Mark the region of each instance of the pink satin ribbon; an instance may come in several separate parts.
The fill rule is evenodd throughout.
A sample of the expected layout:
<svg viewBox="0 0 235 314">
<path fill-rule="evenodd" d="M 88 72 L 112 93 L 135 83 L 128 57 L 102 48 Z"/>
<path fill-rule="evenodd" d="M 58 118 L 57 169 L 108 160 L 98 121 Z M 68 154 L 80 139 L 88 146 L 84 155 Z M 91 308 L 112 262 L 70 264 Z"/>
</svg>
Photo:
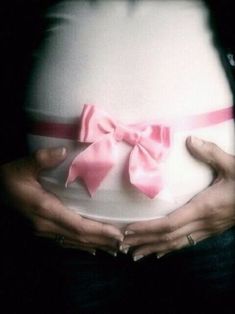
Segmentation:
<svg viewBox="0 0 235 314">
<path fill-rule="evenodd" d="M 134 186 L 150 198 L 155 197 L 163 187 L 163 183 L 159 168 L 159 164 L 165 156 L 170 146 L 170 128 L 159 124 L 143 126 L 135 125 L 125 125 L 115 120 L 105 112 L 92 105 L 85 105 L 82 113 L 81 122 L 81 129 L 78 137 L 78 141 L 92 144 L 74 159 L 69 169 L 69 173 L 66 185 L 74 181 L 79 177 L 83 179 L 90 194 L 93 195 L 96 191 L 101 183 L 117 161 L 117 144 L 123 141 L 133 147 L 129 156 L 128 170 L 130 181 Z"/>
<path fill-rule="evenodd" d="M 163 181 L 160 168 L 161 163 L 165 158 L 170 148 L 172 131 L 183 130 L 187 130 L 217 124 L 233 118 L 233 110 L 231 106 L 223 109 L 207 113 L 185 117 L 179 120 L 170 120 L 167 124 L 159 123 L 142 123 L 125 125 L 114 119 L 104 111 L 93 105 L 85 105 L 80 120 L 80 130 L 78 135 L 76 136 L 79 142 L 92 143 L 82 152 L 75 157 L 70 166 L 66 186 L 75 181 L 78 177 L 83 180 L 91 196 L 95 193 L 101 183 L 115 164 L 117 159 L 118 145 L 123 141 L 132 147 L 128 159 L 128 171 L 131 184 L 150 198 L 154 198 L 163 189 Z M 76 124 L 69 125 L 60 123 L 42 122 L 38 122 L 36 128 L 34 125 L 34 134 L 45 135 L 68 138 L 74 138 Z"/>
</svg>

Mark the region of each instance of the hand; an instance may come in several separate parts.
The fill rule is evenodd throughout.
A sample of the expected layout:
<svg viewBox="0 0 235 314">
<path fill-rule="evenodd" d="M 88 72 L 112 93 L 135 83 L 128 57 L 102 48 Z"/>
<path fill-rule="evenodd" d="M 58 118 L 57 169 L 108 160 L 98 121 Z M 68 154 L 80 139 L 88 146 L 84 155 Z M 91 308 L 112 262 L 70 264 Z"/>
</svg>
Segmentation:
<svg viewBox="0 0 235 314">
<path fill-rule="evenodd" d="M 111 225 L 101 223 L 86 219 L 66 208 L 56 196 L 45 191 L 38 181 L 38 176 L 42 170 L 51 168 L 59 165 L 66 157 L 66 150 L 61 148 L 54 149 L 42 149 L 38 151 L 32 156 L 24 159 L 11 162 L 0 167 L 1 190 L 3 191 L 5 200 L 20 212 L 32 225 L 33 231 L 36 235 L 50 239 L 55 239 L 60 235 L 60 244 L 64 247 L 76 248 L 88 251 L 94 253 L 97 248 L 111 253 L 117 251 L 118 243 L 123 237 L 119 229 Z"/>
<path fill-rule="evenodd" d="M 157 253 L 158 258 L 172 251 L 180 249 L 189 245 L 200 241 L 214 235 L 219 234 L 235 225 L 235 157 L 226 153 L 214 144 L 191 137 L 189 137 L 186 142 L 187 147 L 190 153 L 196 158 L 212 167 L 216 172 L 216 177 L 212 184 L 206 189 L 194 197 L 190 202 L 163 218 L 149 221 L 131 224 L 127 227 L 125 232 L 126 236 L 121 246 L 122 251 L 127 252 L 130 247 L 133 251 L 133 259 L 137 260 L 152 253 Z"/>
</svg>

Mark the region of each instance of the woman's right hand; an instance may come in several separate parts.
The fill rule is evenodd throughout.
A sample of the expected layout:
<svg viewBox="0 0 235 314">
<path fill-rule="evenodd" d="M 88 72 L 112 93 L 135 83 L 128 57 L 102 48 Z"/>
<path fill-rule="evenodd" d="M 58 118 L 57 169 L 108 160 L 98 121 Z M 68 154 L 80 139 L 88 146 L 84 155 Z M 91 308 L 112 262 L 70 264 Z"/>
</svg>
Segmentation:
<svg viewBox="0 0 235 314">
<path fill-rule="evenodd" d="M 59 241 L 61 246 L 66 247 L 85 250 L 94 254 L 97 248 L 115 254 L 118 248 L 119 243 L 123 238 L 121 231 L 114 226 L 86 219 L 66 208 L 57 197 L 43 189 L 38 180 L 39 175 L 42 170 L 53 168 L 65 160 L 66 156 L 66 148 L 51 148 L 49 149 L 40 149 L 32 156 L 5 164 L 0 167 L 0 181 L 5 201 L 20 212 L 31 224 L 35 235 L 52 239 L 63 239 L 63 241 Z"/>
</svg>

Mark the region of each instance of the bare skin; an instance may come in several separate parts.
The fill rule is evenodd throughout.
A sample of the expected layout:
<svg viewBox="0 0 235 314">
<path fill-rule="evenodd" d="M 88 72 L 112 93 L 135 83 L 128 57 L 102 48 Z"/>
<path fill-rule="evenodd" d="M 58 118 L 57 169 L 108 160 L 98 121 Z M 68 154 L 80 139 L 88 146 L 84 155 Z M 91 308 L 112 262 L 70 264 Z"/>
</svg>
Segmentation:
<svg viewBox="0 0 235 314">
<path fill-rule="evenodd" d="M 62 148 L 54 149 L 42 149 L 38 151 L 32 156 L 6 164 L 0 167 L 0 175 L 1 187 L 5 200 L 20 212 L 31 224 L 34 234 L 38 236 L 50 239 L 54 239 L 59 235 L 64 237 L 64 241 L 59 244 L 64 247 L 84 250 L 94 254 L 97 249 L 103 250 L 114 254 L 117 250 L 119 242 L 124 238 L 120 230 L 114 226 L 86 219 L 66 208 L 57 197 L 43 189 L 38 180 L 39 175 L 42 170 L 52 168 L 59 165 L 66 157 L 66 149 Z"/>
<path fill-rule="evenodd" d="M 206 189 L 194 197 L 190 202 L 163 218 L 159 219 L 131 224 L 125 230 L 125 238 L 120 249 L 125 252 L 131 249 L 134 260 L 138 260 L 150 254 L 155 253 L 159 258 L 170 252 L 180 249 L 189 245 L 187 235 L 191 235 L 192 238 L 196 243 L 212 236 L 222 233 L 235 225 L 235 156 L 226 153 L 214 144 L 194 138 L 188 138 L 186 142 L 187 147 L 192 156 L 212 167 L 216 173 L 216 177 L 213 183 Z"/>
</svg>

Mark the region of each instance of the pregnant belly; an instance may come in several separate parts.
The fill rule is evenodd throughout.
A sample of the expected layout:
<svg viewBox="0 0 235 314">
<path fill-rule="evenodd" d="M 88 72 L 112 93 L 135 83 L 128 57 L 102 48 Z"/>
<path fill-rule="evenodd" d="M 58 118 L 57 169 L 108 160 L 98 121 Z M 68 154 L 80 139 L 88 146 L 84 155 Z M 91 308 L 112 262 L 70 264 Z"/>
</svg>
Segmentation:
<svg viewBox="0 0 235 314">
<path fill-rule="evenodd" d="M 166 215 L 187 202 L 196 194 L 208 186 L 213 181 L 213 173 L 209 166 L 193 159 L 187 151 L 185 147 L 185 140 L 187 136 L 192 135 L 214 142 L 227 151 L 234 153 L 234 126 L 233 119 L 219 124 L 208 127 L 195 129 L 188 131 L 176 131 L 172 137 L 172 144 L 169 152 L 165 160 L 160 164 L 162 176 L 164 180 L 164 187 L 154 199 L 151 199 L 132 186 L 126 174 L 127 170 L 126 166 L 131 147 L 125 143 L 118 143 L 118 157 L 113 168 L 102 182 L 95 194 L 91 197 L 82 180 L 77 179 L 65 189 L 65 184 L 71 163 L 74 157 L 84 151 L 85 147 L 81 144 L 76 144 L 75 141 L 47 136 L 29 135 L 28 139 L 32 151 L 42 147 L 47 147 L 66 146 L 69 153 L 67 160 L 61 165 L 52 171 L 48 171 L 42 174 L 40 179 L 43 186 L 48 190 L 56 194 L 64 203 L 69 208 L 84 216 L 97 220 L 115 223 L 121 225 L 135 221 L 148 219 L 159 218 Z"/>
<path fill-rule="evenodd" d="M 91 103 L 111 114 L 114 118 L 126 124 L 159 120 L 169 121 L 173 119 L 180 125 L 182 117 L 210 112 L 228 107 L 232 102 L 232 95 L 217 52 L 211 40 L 211 31 L 208 27 L 206 9 L 200 1 L 138 1 L 132 8 L 132 15 L 127 1 L 98 1 L 97 6 L 93 6 L 86 2 L 68 2 L 50 11 L 49 17 L 62 17 L 66 21 L 49 30 L 50 36 L 36 55 L 37 61 L 33 71 L 25 110 L 32 120 L 63 123 L 71 123 L 80 116 L 84 104 Z M 150 199 L 132 186 L 124 174 L 127 160 L 131 147 L 125 143 L 118 144 L 118 160 L 91 199 L 81 180 L 77 180 L 65 188 L 65 184 L 71 162 L 75 156 L 83 151 L 88 146 L 77 142 L 75 138 L 58 138 L 45 134 L 28 134 L 29 147 L 31 151 L 44 147 L 66 146 L 68 151 L 68 157 L 64 163 L 55 169 L 43 173 L 40 179 L 43 186 L 58 196 L 68 208 L 93 219 L 112 222 L 120 225 L 139 220 L 158 218 L 166 215 L 185 203 L 211 183 L 213 178 L 212 169 L 193 158 L 186 149 L 185 140 L 187 136 L 192 135 L 214 142 L 227 152 L 234 153 L 234 123 L 231 119 L 218 124 L 190 129 L 182 127 L 173 132 L 171 148 L 166 159 L 161 164 L 161 169 L 164 180 L 164 188 L 154 199 Z"/>
</svg>

